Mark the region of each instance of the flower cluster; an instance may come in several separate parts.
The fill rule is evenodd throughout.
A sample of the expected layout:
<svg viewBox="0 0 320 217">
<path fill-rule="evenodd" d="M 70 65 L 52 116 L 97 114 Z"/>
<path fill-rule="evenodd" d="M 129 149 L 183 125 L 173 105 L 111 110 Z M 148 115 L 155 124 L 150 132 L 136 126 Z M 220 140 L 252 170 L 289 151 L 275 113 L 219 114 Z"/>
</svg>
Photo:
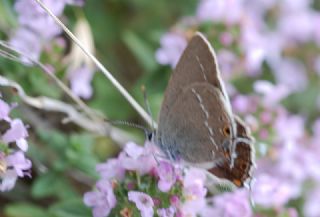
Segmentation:
<svg viewBox="0 0 320 217">
<path fill-rule="evenodd" d="M 30 176 L 31 161 L 25 157 L 25 153 L 28 149 L 28 145 L 26 139 L 28 135 L 27 131 L 24 125 L 20 119 L 12 119 L 9 115 L 12 108 L 4 101 L 0 98 L 0 126 L 1 124 L 0 136 L 0 191 L 7 191 L 11 190 L 14 186 L 18 177 Z"/>
<path fill-rule="evenodd" d="M 53 47 L 57 46 L 63 49 L 66 43 L 62 39 L 58 37 L 62 32 L 62 30 L 48 14 L 45 10 L 41 8 L 35 0 L 16 0 L 14 7 L 18 17 L 18 28 L 15 30 L 10 39 L 10 44 L 17 50 L 32 59 L 38 61 L 44 51 L 51 52 L 49 59 L 54 59 L 54 55 L 52 55 Z M 91 81 L 93 76 L 94 70 L 93 64 L 85 58 L 78 46 L 73 46 L 71 53 L 65 62 L 67 62 L 69 66 L 66 74 L 70 82 L 71 89 L 75 95 L 85 98 L 91 97 L 92 93 Z M 62 17 L 65 6 L 69 4 L 80 6 L 84 4 L 84 0 L 44 0 L 43 4 L 48 7 L 53 14 L 58 17 Z M 88 50 L 93 54 L 93 45 L 91 33 L 89 26 L 83 18 L 76 24 L 75 31 L 76 35 L 85 45 Z M 21 59 L 26 65 L 30 64 L 29 60 L 22 57 Z"/>
<path fill-rule="evenodd" d="M 95 217 L 114 216 L 120 216 L 127 217 L 134 216 L 151 217 L 156 215 L 160 217 L 187 216 L 196 216 L 202 213 L 206 206 L 206 198 L 207 190 L 204 185 L 206 177 L 204 170 L 194 169 L 189 169 L 185 170 L 167 161 L 162 161 L 157 162 L 154 157 L 156 149 L 153 144 L 147 142 L 144 148 L 133 143 L 128 143 L 116 159 L 110 159 L 105 163 L 97 165 L 97 170 L 102 178 L 96 184 L 95 190 L 84 195 L 84 201 L 86 205 L 93 208 L 93 214 Z"/>
<path fill-rule="evenodd" d="M 17 12 L 18 18 L 19 27 L 14 33 L 10 40 L 11 44 L 18 50 L 23 53 L 28 54 L 32 59 L 38 60 L 43 49 L 53 38 L 60 34 L 62 30 L 46 12 L 38 5 L 36 1 L 32 0 L 17 0 L 14 7 L 16 12 Z M 63 11 L 66 4 L 81 4 L 81 1 L 68 1 L 62 0 L 56 1 L 50 0 L 46 0 L 42 2 L 51 9 L 54 15 L 61 16 Z"/>
<path fill-rule="evenodd" d="M 316 202 L 319 197 L 319 186 L 320 150 L 319 146 L 320 130 L 320 118 L 314 118 L 320 111 L 320 95 L 314 97 L 315 104 L 319 106 L 314 114 L 308 116 L 295 107 L 295 114 L 291 112 L 293 108 L 282 102 L 290 100 L 300 92 L 308 93 L 308 88 L 320 81 L 319 67 L 320 39 L 319 28 L 320 12 L 314 9 L 311 1 L 300 0 L 294 1 L 248 1 L 200 0 L 195 16 L 180 20 L 183 25 L 175 25 L 173 31 L 165 34 L 160 42 L 161 46 L 156 53 L 156 58 L 159 63 L 170 65 L 174 67 L 184 48 L 190 35 L 190 29 L 202 31 L 213 41 L 222 76 L 227 83 L 227 89 L 231 97 L 234 112 L 242 117 L 250 126 L 256 140 L 257 169 L 254 174 L 255 180 L 252 186 L 252 199 L 257 205 L 255 210 L 241 199 L 250 197 L 241 190 L 237 190 L 232 193 L 217 195 L 207 200 L 212 200 L 212 206 L 207 208 L 209 213 L 223 213 L 228 216 L 250 216 L 255 214 L 266 216 L 320 216 L 320 210 Z M 303 104 L 305 100 L 310 100 L 308 97 L 300 97 L 296 103 Z M 249 81 L 246 87 L 240 84 L 239 78 Z M 298 200 L 300 203 L 291 203 Z"/>
</svg>

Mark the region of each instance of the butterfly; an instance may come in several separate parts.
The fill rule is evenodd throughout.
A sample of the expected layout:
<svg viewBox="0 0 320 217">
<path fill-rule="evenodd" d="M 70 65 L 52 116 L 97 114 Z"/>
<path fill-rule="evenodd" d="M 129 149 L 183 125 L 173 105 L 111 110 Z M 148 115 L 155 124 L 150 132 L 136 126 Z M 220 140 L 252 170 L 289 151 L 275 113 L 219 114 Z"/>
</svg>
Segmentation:
<svg viewBox="0 0 320 217">
<path fill-rule="evenodd" d="M 214 175 L 219 178 L 228 180 L 238 187 L 242 187 L 252 177 L 252 170 L 254 163 L 254 139 L 251 135 L 250 129 L 246 125 L 240 118 L 233 114 L 229 98 L 220 75 L 219 67 L 215 53 L 207 39 L 200 33 L 196 33 L 189 42 L 172 74 L 165 92 L 164 98 L 159 115 L 158 128 L 153 137 L 154 143 L 163 151 L 167 158 L 173 161 L 180 161 L 192 166 L 204 168 Z"/>
</svg>

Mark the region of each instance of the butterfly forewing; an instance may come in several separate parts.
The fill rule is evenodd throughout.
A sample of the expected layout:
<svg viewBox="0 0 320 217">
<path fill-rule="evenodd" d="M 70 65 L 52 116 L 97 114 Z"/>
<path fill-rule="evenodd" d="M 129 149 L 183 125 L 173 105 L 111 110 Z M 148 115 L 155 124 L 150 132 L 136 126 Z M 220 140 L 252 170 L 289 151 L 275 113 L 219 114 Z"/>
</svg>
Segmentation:
<svg viewBox="0 0 320 217">
<path fill-rule="evenodd" d="M 183 90 L 171 107 L 166 117 L 162 120 L 163 128 L 159 129 L 157 138 L 162 150 L 169 150 L 172 159 L 181 159 L 191 164 L 206 164 L 211 161 L 211 167 L 217 162 L 223 159 L 225 141 L 228 141 L 230 135 L 225 135 L 225 130 L 231 127 L 226 110 L 224 101 L 226 100 L 219 89 L 207 83 L 194 83 Z"/>
<path fill-rule="evenodd" d="M 162 126 L 162 122 L 165 118 L 171 107 L 175 101 L 186 87 L 196 82 L 202 82 L 209 83 L 214 86 L 218 88 L 226 99 L 226 103 L 228 112 L 231 113 L 230 103 L 223 84 L 220 77 L 220 73 L 218 67 L 215 54 L 208 41 L 199 32 L 192 37 L 187 47 L 184 51 L 169 81 L 165 94 L 160 113 L 159 120 L 159 126 Z"/>
</svg>

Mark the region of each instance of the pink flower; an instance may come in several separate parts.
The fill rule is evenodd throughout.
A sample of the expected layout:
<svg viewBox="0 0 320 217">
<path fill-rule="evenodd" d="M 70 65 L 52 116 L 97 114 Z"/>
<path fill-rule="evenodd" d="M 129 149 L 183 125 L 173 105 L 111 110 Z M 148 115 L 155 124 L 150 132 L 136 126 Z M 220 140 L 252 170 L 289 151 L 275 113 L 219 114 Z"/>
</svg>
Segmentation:
<svg viewBox="0 0 320 217">
<path fill-rule="evenodd" d="M 136 143 L 130 142 L 126 144 L 124 150 L 127 154 L 130 157 L 135 160 L 136 160 L 141 156 L 142 156 L 144 152 L 144 148 L 135 144 Z"/>
<path fill-rule="evenodd" d="M 304 118 L 298 115 L 289 115 L 287 112 L 283 111 L 278 116 L 274 124 L 274 129 L 275 127 L 277 134 L 278 132 L 278 137 L 279 141 L 286 143 L 287 142 L 291 142 L 295 143 L 304 136 Z"/>
<path fill-rule="evenodd" d="M 172 164 L 165 161 L 161 161 L 157 167 L 156 170 L 159 177 L 158 187 L 162 192 L 166 192 L 169 191 L 176 181 L 176 172 L 174 167 Z"/>
<path fill-rule="evenodd" d="M 308 82 L 307 74 L 306 71 L 305 66 L 301 62 L 296 59 L 288 58 L 283 58 L 283 59 L 273 66 L 274 67 L 274 71 L 273 72 L 275 76 L 278 83 L 281 84 L 285 85 L 292 91 L 297 91 L 302 90 L 307 86 Z"/>
<path fill-rule="evenodd" d="M 0 120 L 10 120 L 9 115 L 10 112 L 10 108 L 8 104 L 2 100 L 0 98 Z"/>
<path fill-rule="evenodd" d="M 28 55 L 28 57 L 33 58 L 31 59 L 38 60 L 39 59 L 42 47 L 42 45 L 39 41 L 39 39 L 36 34 L 29 29 L 21 27 L 16 31 L 10 39 L 10 43 L 15 49 L 24 54 Z M 27 64 L 31 64 L 30 61 L 25 58 L 20 59 L 25 63 Z"/>
<path fill-rule="evenodd" d="M 221 33 L 220 37 L 220 41 L 222 45 L 226 46 L 230 46 L 232 43 L 234 39 L 233 38 L 232 34 L 228 32 L 225 32 Z"/>
<path fill-rule="evenodd" d="M 110 212 L 116 205 L 116 198 L 113 191 L 112 186 L 112 185 L 109 180 L 104 179 L 99 181 L 96 185 L 97 189 L 97 191 L 89 192 L 85 193 L 84 198 L 84 202 L 87 206 L 92 207 L 93 207 L 93 216 L 96 217 L 104 217 L 108 216 Z"/>
<path fill-rule="evenodd" d="M 146 147 L 144 148 L 135 144 L 135 143 L 130 142 L 125 146 L 124 150 L 126 154 L 127 155 L 121 155 L 121 157 L 119 157 L 120 162 L 123 168 L 127 170 L 135 170 L 139 172 L 140 174 L 144 174 L 149 172 L 156 166 L 156 162 L 153 156 L 152 151 L 153 153 L 152 147 L 146 144 Z"/>
<path fill-rule="evenodd" d="M 2 129 L 0 136 L 1 147 L 0 154 L 0 191 L 7 191 L 11 190 L 14 186 L 18 177 L 23 177 L 26 175 L 30 176 L 31 161 L 25 157 L 24 153 L 28 147 L 27 141 L 24 139 L 29 135 L 24 125 L 20 119 L 16 119 L 12 120 L 9 115 L 11 109 L 7 103 L 0 99 L 0 120 L 4 120 L 6 121 L 1 121 L 11 125 L 9 129 Z M 16 147 L 8 143 L 14 143 L 21 149 L 16 151 Z M 4 128 L 8 128 L 7 126 Z"/>
<path fill-rule="evenodd" d="M 193 168 L 189 168 L 186 172 L 183 182 L 184 187 L 183 192 L 186 199 L 185 203 L 182 206 L 180 211 L 185 215 L 196 216 L 196 214 L 200 212 L 206 205 L 206 201 L 205 198 L 207 191 L 205 184 L 206 176 L 204 171 L 199 169 Z"/>
<path fill-rule="evenodd" d="M 160 42 L 161 46 L 156 52 L 156 60 L 161 64 L 165 65 L 169 65 L 173 68 L 175 67 L 183 51 L 186 47 L 187 45 L 187 41 L 185 37 L 179 34 L 170 32 L 162 36 L 161 40 Z"/>
<path fill-rule="evenodd" d="M 307 194 L 306 195 L 307 198 L 306 199 L 304 206 L 303 212 L 305 216 L 310 217 L 319 217 L 320 215 L 319 196 L 320 198 L 320 186 L 316 186 L 318 187 Z"/>
<path fill-rule="evenodd" d="M 222 78 L 227 80 L 231 78 L 232 74 L 237 70 L 236 67 L 238 67 L 239 63 L 239 61 L 237 58 L 236 54 L 227 49 L 221 49 L 217 51 L 217 56 L 219 65 L 221 72 L 224 72 L 221 74 Z"/>
<path fill-rule="evenodd" d="M 120 162 L 119 158 L 117 159 L 109 159 L 107 162 L 99 164 L 96 167 L 97 172 L 100 174 L 101 178 L 107 179 L 109 180 L 114 178 L 119 181 L 123 179 L 125 174 L 125 170 L 122 166 Z"/>
<path fill-rule="evenodd" d="M 174 217 L 175 212 L 175 208 L 174 208 L 170 206 L 169 208 L 161 208 L 157 210 L 157 213 L 159 217 Z"/>
<path fill-rule="evenodd" d="M 243 1 L 238 1 L 230 0 L 232 1 L 216 0 L 202 0 L 199 5 L 197 9 L 197 13 L 196 17 L 201 21 L 206 21 L 210 20 L 212 21 L 219 22 L 223 21 L 227 24 L 233 24 L 238 23 L 243 13 L 242 2 Z"/>
<path fill-rule="evenodd" d="M 277 105 L 280 101 L 288 96 L 290 92 L 287 86 L 286 86 L 282 84 L 275 85 L 268 81 L 264 80 L 259 80 L 254 83 L 254 88 L 255 92 L 259 93 L 263 95 L 263 103 L 265 107 L 271 107 Z"/>
<path fill-rule="evenodd" d="M 16 119 L 12 121 L 11 120 L 10 126 L 11 124 L 11 128 L 5 132 L 5 133 L 2 138 L 6 143 L 15 142 L 16 142 L 18 146 L 22 151 L 26 151 L 28 147 L 27 143 L 25 139 L 28 135 L 28 133 L 24 125 L 20 119 Z"/>
<path fill-rule="evenodd" d="M 252 194 L 254 202 L 265 207 L 280 207 L 284 205 L 291 199 L 295 198 L 298 194 L 300 190 L 296 184 L 288 182 L 284 179 L 277 178 L 276 176 L 272 176 L 265 174 L 261 174 L 256 177 L 256 181 L 252 187 Z"/>
<path fill-rule="evenodd" d="M 214 216 L 220 216 L 237 217 L 239 216 L 244 217 L 248 217 L 252 216 L 252 212 L 249 201 L 248 195 L 246 190 L 240 189 L 242 190 L 236 190 L 235 192 L 225 193 L 220 195 L 216 195 L 216 196 L 212 198 L 213 204 L 213 210 L 216 215 Z"/>
<path fill-rule="evenodd" d="M 92 95 L 92 88 L 91 83 L 93 76 L 94 73 L 92 69 L 86 65 L 81 66 L 81 67 L 68 72 L 69 76 L 70 83 L 72 92 L 78 96 L 83 97 L 81 98 L 87 99 L 91 97 Z"/>
<path fill-rule="evenodd" d="M 170 203 L 173 207 L 177 207 L 176 208 L 180 206 L 181 202 L 179 197 L 176 195 L 174 195 L 170 197 Z"/>
<path fill-rule="evenodd" d="M 278 31 L 288 40 L 294 40 L 298 42 L 304 42 L 309 41 L 311 40 L 313 36 L 314 30 L 316 26 L 315 18 L 313 13 L 307 9 L 303 10 L 302 12 L 302 10 L 292 13 L 282 13 L 281 16 L 278 21 Z"/>
<path fill-rule="evenodd" d="M 18 177 L 16 172 L 15 171 L 10 169 L 11 170 L 8 170 L 3 174 L 0 173 L 0 180 L 1 178 L 0 187 L 0 192 L 8 191 L 12 189 L 15 185 L 16 181 Z"/>
<path fill-rule="evenodd" d="M 25 156 L 23 152 L 21 151 L 19 151 L 7 156 L 7 165 L 11 167 L 13 167 L 14 170 L 19 177 L 23 177 L 25 174 L 29 174 L 25 172 L 27 171 L 25 170 L 29 170 L 31 168 L 31 164 L 32 165 L 30 160 L 25 158 Z"/>
<path fill-rule="evenodd" d="M 142 217 L 153 217 L 154 213 L 153 207 L 154 205 L 152 198 L 149 195 L 142 192 L 133 191 L 129 191 L 131 192 L 128 192 L 128 200 L 134 202 L 136 206 L 140 212 Z"/>
<path fill-rule="evenodd" d="M 253 97 L 249 96 L 241 95 L 237 95 L 233 100 L 232 102 L 233 108 L 237 113 L 247 114 L 248 113 L 252 113 L 256 111 L 257 107 L 257 103 L 255 99 Z"/>
</svg>

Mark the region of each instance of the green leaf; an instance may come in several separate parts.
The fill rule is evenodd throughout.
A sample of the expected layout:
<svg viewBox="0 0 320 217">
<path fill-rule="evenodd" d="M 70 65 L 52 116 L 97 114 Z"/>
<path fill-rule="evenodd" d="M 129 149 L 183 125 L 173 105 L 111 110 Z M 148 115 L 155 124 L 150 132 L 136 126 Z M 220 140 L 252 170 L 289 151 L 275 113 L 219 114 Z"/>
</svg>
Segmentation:
<svg viewBox="0 0 320 217">
<path fill-rule="evenodd" d="M 154 70 L 158 65 L 155 60 L 154 56 L 154 52 L 150 46 L 136 35 L 133 33 L 128 31 L 123 34 L 123 41 L 135 56 L 147 72 L 150 72 Z"/>
<path fill-rule="evenodd" d="M 62 90 L 58 87 L 49 82 L 48 78 L 42 70 L 36 68 L 33 70 L 28 75 L 29 81 L 33 91 L 38 94 L 39 94 L 54 98 L 58 98 L 61 94 Z"/>
<path fill-rule="evenodd" d="M 133 110 L 130 105 L 124 98 L 116 89 L 101 73 L 97 73 L 94 77 L 93 82 L 93 86 L 95 87 L 94 91 L 95 95 L 92 101 L 88 102 L 89 106 L 105 113 L 110 119 L 119 120 L 127 120 L 135 114 Z"/>
<path fill-rule="evenodd" d="M 77 194 L 72 187 L 62 176 L 62 174 L 51 172 L 37 178 L 34 183 L 32 187 L 31 193 L 33 197 L 38 198 L 42 198 L 51 196 L 55 196 L 59 198 L 74 198 Z"/>
<path fill-rule="evenodd" d="M 88 207 L 85 206 L 82 200 L 83 199 L 74 199 L 72 200 L 68 200 L 57 203 L 50 208 L 49 211 L 54 217 L 90 217 L 92 216 L 91 211 Z"/>
<path fill-rule="evenodd" d="M 10 217 L 44 217 L 44 216 L 48 217 L 52 217 L 52 216 L 48 214 L 45 210 L 37 206 L 25 203 L 20 203 L 22 204 L 11 204 L 7 206 L 6 206 L 4 211 L 7 216 Z"/>
</svg>

